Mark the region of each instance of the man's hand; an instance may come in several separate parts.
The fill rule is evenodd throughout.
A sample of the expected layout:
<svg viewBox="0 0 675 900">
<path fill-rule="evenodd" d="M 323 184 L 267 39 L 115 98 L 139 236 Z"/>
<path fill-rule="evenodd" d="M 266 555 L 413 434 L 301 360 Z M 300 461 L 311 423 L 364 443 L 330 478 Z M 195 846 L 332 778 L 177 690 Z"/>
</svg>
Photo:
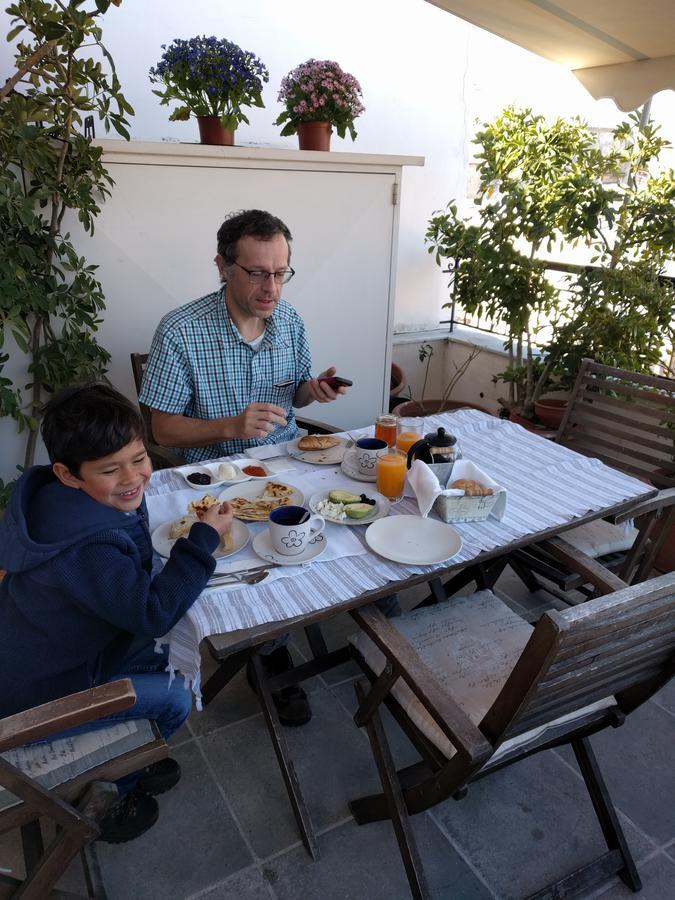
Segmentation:
<svg viewBox="0 0 675 900">
<path fill-rule="evenodd" d="M 285 410 L 275 404 L 254 402 L 248 405 L 241 414 L 231 419 L 233 423 L 232 434 L 226 437 L 230 438 L 265 438 L 278 427 L 286 425 Z"/>
<path fill-rule="evenodd" d="M 322 377 L 333 377 L 336 373 L 336 367 L 330 367 L 315 378 L 301 384 L 296 394 L 294 401 L 294 405 L 298 407 L 304 406 L 314 401 L 321 403 L 325 403 L 333 401 L 341 395 L 346 394 L 347 390 L 347 386 L 341 386 L 334 390 L 325 382 L 318 381 Z"/>
<path fill-rule="evenodd" d="M 232 526 L 234 516 L 232 507 L 228 502 L 223 503 L 209 507 L 206 511 L 199 516 L 200 520 L 214 528 L 218 533 L 220 537 L 229 532 Z"/>
</svg>

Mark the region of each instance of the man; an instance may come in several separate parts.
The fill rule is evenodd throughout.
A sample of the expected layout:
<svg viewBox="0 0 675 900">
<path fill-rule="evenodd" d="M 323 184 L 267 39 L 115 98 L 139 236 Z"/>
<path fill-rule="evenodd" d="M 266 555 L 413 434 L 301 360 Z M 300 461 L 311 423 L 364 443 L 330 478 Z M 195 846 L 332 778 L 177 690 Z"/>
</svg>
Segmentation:
<svg viewBox="0 0 675 900">
<path fill-rule="evenodd" d="M 180 449 L 188 462 L 198 462 L 243 451 L 247 447 L 290 440 L 297 435 L 293 407 L 301 408 L 314 401 L 326 404 L 346 392 L 345 386 L 334 390 L 319 378 L 336 374 L 332 367 L 317 378 L 311 378 L 311 358 L 301 317 L 281 296 L 282 287 L 295 273 L 289 265 L 291 233 L 282 220 L 260 210 L 249 210 L 229 216 L 218 230 L 216 263 L 222 284 L 220 290 L 178 308 L 161 319 L 151 347 L 139 400 L 152 409 L 152 431 L 159 444 Z"/>
<path fill-rule="evenodd" d="M 311 377 L 311 358 L 301 317 L 281 296 L 282 288 L 295 273 L 289 265 L 291 234 L 285 223 L 265 211 L 249 210 L 228 216 L 218 231 L 216 263 L 222 284 L 220 290 L 173 310 L 161 320 L 153 339 L 139 400 L 151 408 L 153 435 L 160 444 L 179 449 L 190 463 L 241 452 L 248 447 L 291 440 L 298 434 L 292 407 L 303 407 L 314 401 L 324 403 L 334 401 L 347 387 L 332 388 L 318 379 L 336 374 L 332 367 L 317 378 Z M 311 718 L 311 710 L 303 688 L 294 686 L 272 694 L 283 725 L 302 725 Z M 284 640 L 265 645 L 261 654 L 266 671 L 272 676 L 293 667 L 290 655 Z"/>
</svg>

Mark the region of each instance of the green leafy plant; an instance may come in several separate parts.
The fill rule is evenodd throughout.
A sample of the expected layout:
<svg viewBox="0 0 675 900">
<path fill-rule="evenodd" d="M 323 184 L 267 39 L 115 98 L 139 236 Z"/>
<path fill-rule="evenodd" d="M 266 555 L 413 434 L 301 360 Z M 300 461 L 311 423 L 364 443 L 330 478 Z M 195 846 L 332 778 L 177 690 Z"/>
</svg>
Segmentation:
<svg viewBox="0 0 675 900">
<path fill-rule="evenodd" d="M 510 107 L 476 136 L 479 183 L 477 222 L 460 219 L 454 202 L 431 218 L 425 237 L 440 266 L 454 260 L 456 296 L 465 310 L 506 328 L 509 365 L 501 377 L 508 386 L 508 397 L 500 400 L 504 406 L 532 418 L 535 401 L 545 392 L 572 383 L 581 357 L 588 356 L 613 365 L 618 360 L 637 371 L 649 371 L 671 331 L 663 326 L 672 314 L 672 292 L 662 270 L 673 254 L 675 227 L 672 214 L 675 186 L 672 171 L 649 173 L 665 144 L 652 124 L 642 125 L 635 114 L 614 131 L 612 147 L 603 153 L 592 130 L 580 120 L 547 122 L 544 117 Z M 570 273 L 562 286 L 550 281 L 542 254 L 569 243 L 589 247 L 596 267 L 569 266 Z M 625 351 L 632 337 L 636 342 L 632 355 Z M 551 328 L 550 340 L 543 340 L 543 328 Z M 647 327 L 636 332 L 638 320 Z M 617 318 L 612 328 L 604 325 Z"/>
<path fill-rule="evenodd" d="M 188 120 L 190 116 L 218 116 L 225 128 L 234 131 L 241 122 L 249 123 L 242 107 L 250 106 L 263 107 L 262 94 L 263 83 L 269 80 L 268 70 L 257 56 L 228 40 L 202 36 L 188 39 L 175 39 L 168 47 L 161 45 L 165 51 L 157 65 L 149 70 L 151 83 L 164 85 L 162 89 L 152 91 L 161 98 L 162 106 L 176 101 L 181 104 L 171 113 L 170 121 Z"/>
<path fill-rule="evenodd" d="M 19 39 L 15 49 L 16 70 L 0 91 L 0 223 L 0 347 L 10 334 L 18 351 L 26 356 L 27 384 L 14 384 L 3 372 L 13 347 L 0 355 L 0 415 L 14 418 L 20 430 L 28 429 L 23 466 L 33 464 L 39 420 L 46 395 L 72 382 L 103 377 L 110 356 L 95 339 L 105 300 L 95 274 L 96 267 L 77 253 L 65 228 L 68 216 L 76 216 L 85 231 L 92 234 L 100 202 L 109 194 L 113 181 L 101 163 L 102 150 L 82 134 L 84 116 L 97 115 L 105 127 L 128 139 L 126 116 L 134 112 L 122 94 L 112 58 L 102 43 L 99 19 L 108 10 L 111 0 L 96 0 L 93 9 L 83 9 L 83 0 L 48 2 L 41 0 L 21 0 L 6 9 L 13 22 L 7 40 Z M 90 48 L 101 58 L 93 59 Z"/>
</svg>

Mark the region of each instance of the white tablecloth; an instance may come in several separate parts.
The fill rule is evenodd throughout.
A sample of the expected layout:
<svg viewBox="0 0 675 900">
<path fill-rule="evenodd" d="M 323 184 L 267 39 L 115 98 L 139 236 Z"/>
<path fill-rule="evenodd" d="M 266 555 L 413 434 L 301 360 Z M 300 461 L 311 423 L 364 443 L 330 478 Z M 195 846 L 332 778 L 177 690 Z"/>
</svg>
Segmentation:
<svg viewBox="0 0 675 900">
<path fill-rule="evenodd" d="M 592 511 L 600 510 L 651 491 L 644 483 L 533 434 L 519 426 L 474 410 L 464 410 L 426 418 L 425 431 L 432 431 L 441 425 L 456 435 L 465 458 L 471 459 L 508 491 L 507 509 L 503 519 L 457 524 L 464 545 L 452 562 L 467 563 L 484 551 L 507 545 L 530 534 L 570 522 Z M 366 528 L 328 525 L 328 548 L 341 549 L 339 554 L 327 552 L 309 566 L 273 570 L 269 579 L 256 587 L 206 591 L 162 642 L 169 644 L 170 665 L 181 672 L 199 694 L 199 643 L 206 636 L 278 622 L 322 609 L 415 574 L 432 573 L 435 567 L 403 565 L 386 560 L 367 550 L 363 536 Z M 195 494 L 174 471 L 164 470 L 155 473 L 146 492 L 152 527 L 184 512 L 185 505 Z M 292 468 L 278 478 L 299 487 L 308 499 L 313 492 L 348 483 L 357 494 L 364 490 L 364 483 L 349 480 L 338 467 L 308 465 L 291 459 Z M 392 508 L 392 514 L 419 514 L 415 498 L 407 496 Z M 352 435 L 372 434 L 372 428 L 351 431 Z"/>
</svg>

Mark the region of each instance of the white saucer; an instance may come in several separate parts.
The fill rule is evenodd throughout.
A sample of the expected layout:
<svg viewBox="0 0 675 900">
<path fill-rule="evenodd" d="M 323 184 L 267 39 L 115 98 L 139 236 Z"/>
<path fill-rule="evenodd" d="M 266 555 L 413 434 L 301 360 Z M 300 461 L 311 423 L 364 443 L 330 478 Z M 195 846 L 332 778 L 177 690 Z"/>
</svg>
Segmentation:
<svg viewBox="0 0 675 900">
<path fill-rule="evenodd" d="M 249 529 L 245 524 L 234 518 L 231 532 L 234 543 L 232 550 L 224 550 L 219 546 L 213 553 L 214 559 L 220 559 L 232 556 L 248 544 L 251 536 Z M 169 538 L 170 529 L 175 519 L 161 524 L 153 531 L 151 536 L 153 548 L 163 557 L 169 557 L 176 540 Z"/>
<path fill-rule="evenodd" d="M 280 554 L 275 551 L 271 544 L 270 532 L 265 530 L 255 536 L 252 545 L 253 550 L 263 559 L 284 566 L 302 565 L 314 559 L 323 553 L 327 545 L 327 538 L 323 532 L 310 541 L 301 554 L 290 556 Z"/>
<path fill-rule="evenodd" d="M 440 521 L 411 515 L 398 515 L 380 519 L 369 526 L 365 534 L 366 541 L 370 548 L 384 558 L 406 564 L 432 565 L 450 559 L 458 553 L 462 546 L 462 538 L 456 529 Z"/>
<path fill-rule="evenodd" d="M 346 452 L 342 460 L 341 467 L 342 472 L 350 478 L 359 481 L 372 483 L 376 482 L 376 475 L 369 476 L 363 475 L 353 461 L 353 448 Z"/>
<path fill-rule="evenodd" d="M 291 440 L 287 443 L 286 448 L 287 455 L 292 458 L 300 460 L 312 465 L 336 465 L 340 463 L 345 455 L 347 443 L 347 439 L 339 438 L 339 443 L 329 448 L 323 450 L 303 451 L 298 446 L 300 439 Z"/>
</svg>

